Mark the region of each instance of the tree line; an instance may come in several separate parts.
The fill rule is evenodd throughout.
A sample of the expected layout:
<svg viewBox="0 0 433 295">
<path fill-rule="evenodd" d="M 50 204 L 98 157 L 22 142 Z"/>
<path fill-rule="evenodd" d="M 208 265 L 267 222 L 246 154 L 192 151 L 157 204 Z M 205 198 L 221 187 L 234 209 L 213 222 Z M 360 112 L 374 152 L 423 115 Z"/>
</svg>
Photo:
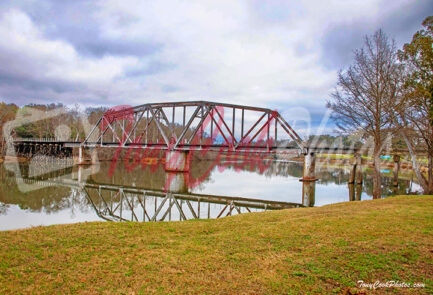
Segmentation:
<svg viewBox="0 0 433 295">
<path fill-rule="evenodd" d="M 397 49 L 395 41 L 390 39 L 382 30 L 376 31 L 373 35 L 365 37 L 363 46 L 354 52 L 353 63 L 346 69 L 339 72 L 336 86 L 326 106 L 333 111 L 331 118 L 336 122 L 341 133 L 361 132 L 365 141 L 368 137 L 373 140 L 373 156 L 374 160 L 373 185 L 373 198 L 381 198 L 380 156 L 384 149 L 388 136 L 398 136 L 404 140 L 412 159 L 414 170 L 421 186 L 426 194 L 433 194 L 433 46 L 433 16 L 429 16 L 422 23 L 423 28 L 415 33 L 410 43 L 404 44 L 403 49 Z M 422 148 L 427 152 L 428 166 L 427 176 L 421 173 L 416 156 L 416 150 Z"/>
<path fill-rule="evenodd" d="M 78 106 L 72 107 L 68 107 L 60 103 L 38 104 L 30 104 L 20 107 L 12 103 L 8 104 L 4 102 L 0 102 L 0 134 L 1 154 L 5 153 L 5 144 L 3 127 L 6 122 L 13 120 L 20 116 L 26 117 L 27 116 L 31 117 L 33 110 L 39 111 L 43 114 L 49 114 L 50 111 L 59 110 L 59 115 L 51 117 L 43 117 L 39 118 L 33 122 L 19 126 L 14 129 L 13 137 L 24 138 L 56 138 L 57 134 L 55 133 L 58 126 L 67 126 L 69 131 L 68 138 L 72 141 L 83 141 L 86 135 L 81 119 L 82 113 Z M 86 108 L 84 112 L 86 117 L 90 124 L 95 124 L 100 117 L 106 112 L 107 107 L 99 107 L 97 108 Z"/>
</svg>

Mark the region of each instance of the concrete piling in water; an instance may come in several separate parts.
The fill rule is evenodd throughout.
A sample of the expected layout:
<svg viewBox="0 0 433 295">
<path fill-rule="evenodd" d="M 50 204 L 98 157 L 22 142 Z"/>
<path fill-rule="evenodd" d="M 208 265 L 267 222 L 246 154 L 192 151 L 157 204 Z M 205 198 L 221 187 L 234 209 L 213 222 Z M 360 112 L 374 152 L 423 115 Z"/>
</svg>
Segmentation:
<svg viewBox="0 0 433 295">
<path fill-rule="evenodd" d="M 359 153 L 355 153 L 353 158 L 352 161 L 352 167 L 350 172 L 348 184 L 349 190 L 349 201 L 357 201 L 361 200 L 362 188 L 363 179 L 362 168 L 362 158 L 360 154 Z"/>
<path fill-rule="evenodd" d="M 363 180 L 362 169 L 362 164 L 361 166 L 362 160 L 361 155 L 357 153 L 355 153 L 354 156 L 352 163 L 352 167 L 350 172 L 349 179 L 348 183 L 351 184 L 357 183 L 358 184 L 362 184 Z"/>
<path fill-rule="evenodd" d="M 98 155 L 97 150 L 96 148 L 92 148 L 90 152 L 91 158 L 91 164 L 94 165 L 92 164 L 97 164 L 99 162 L 98 159 Z"/>
<path fill-rule="evenodd" d="M 165 163 L 166 177 L 165 185 L 164 189 L 170 192 L 179 193 L 183 193 L 188 192 L 189 182 L 189 175 L 188 173 L 190 169 L 190 156 L 188 151 L 180 151 L 172 150 L 166 152 L 166 159 Z"/>
<path fill-rule="evenodd" d="M 302 181 L 308 182 L 311 181 L 316 181 L 317 179 L 315 176 L 315 167 L 316 157 L 315 153 L 307 148 L 306 152 L 304 152 L 304 158 L 303 177 L 299 180 Z"/>
<path fill-rule="evenodd" d="M 349 182 L 348 186 L 349 190 L 349 201 L 359 201 L 361 200 L 362 188 L 362 184 L 350 184 Z"/>
<path fill-rule="evenodd" d="M 396 187 L 398 186 L 398 177 L 400 169 L 400 156 L 398 155 L 394 155 L 393 158 L 394 163 L 393 172 L 393 186 Z"/>
<path fill-rule="evenodd" d="M 164 189 L 169 192 L 176 193 L 188 193 L 189 185 L 189 174 L 185 172 L 176 172 L 166 171 L 166 176 L 165 185 Z"/>
<path fill-rule="evenodd" d="M 355 185 L 353 183 L 349 183 L 348 185 L 349 193 L 349 201 L 355 201 Z"/>
<path fill-rule="evenodd" d="M 187 151 L 182 151 L 172 150 L 166 152 L 166 158 L 165 169 L 166 171 L 175 172 L 185 172 L 189 171 L 190 167 L 190 161 L 189 152 Z"/>
<path fill-rule="evenodd" d="M 362 190 L 362 186 L 363 185 L 359 184 L 357 186 L 356 184 L 355 193 L 355 200 L 359 201 L 361 200 Z"/>
<path fill-rule="evenodd" d="M 362 184 L 363 182 L 362 165 L 362 160 L 361 155 L 357 154 L 356 161 L 356 169 L 355 173 L 356 177 L 356 183 L 358 184 Z"/>
<path fill-rule="evenodd" d="M 83 146 L 80 146 L 79 148 L 78 163 L 79 165 L 83 164 Z"/>
<path fill-rule="evenodd" d="M 313 181 L 304 181 L 302 185 L 302 205 L 306 207 L 314 207 L 315 203 L 315 187 L 316 183 Z"/>
<path fill-rule="evenodd" d="M 81 183 L 82 181 L 82 175 L 83 171 L 82 173 L 83 168 L 80 166 L 79 165 L 77 175 L 77 179 L 78 183 Z"/>
</svg>

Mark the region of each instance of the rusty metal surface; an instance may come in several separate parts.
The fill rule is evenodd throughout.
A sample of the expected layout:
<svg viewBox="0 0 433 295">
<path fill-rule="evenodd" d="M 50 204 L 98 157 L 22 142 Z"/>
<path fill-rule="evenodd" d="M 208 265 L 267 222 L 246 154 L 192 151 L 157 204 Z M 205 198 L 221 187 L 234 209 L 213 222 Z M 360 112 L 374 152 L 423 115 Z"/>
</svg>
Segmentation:
<svg viewBox="0 0 433 295">
<path fill-rule="evenodd" d="M 289 148 L 302 148 L 302 141 L 300 137 L 277 111 L 263 108 L 205 101 L 191 101 L 185 102 L 150 103 L 134 107 L 124 107 L 110 110 L 100 118 L 82 145 L 86 147 L 94 146 L 109 147 L 115 146 L 120 147 L 151 147 L 170 150 L 180 150 L 199 149 L 240 151 L 245 150 L 258 150 L 268 152 L 286 148 L 288 144 L 292 144 Z"/>
</svg>

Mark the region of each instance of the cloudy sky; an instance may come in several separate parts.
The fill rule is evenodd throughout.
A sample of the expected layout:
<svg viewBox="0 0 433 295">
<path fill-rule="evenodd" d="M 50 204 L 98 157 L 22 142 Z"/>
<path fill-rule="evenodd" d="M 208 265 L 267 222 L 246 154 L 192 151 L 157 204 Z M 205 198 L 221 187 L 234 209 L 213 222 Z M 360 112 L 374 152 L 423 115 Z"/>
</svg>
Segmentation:
<svg viewBox="0 0 433 295">
<path fill-rule="evenodd" d="M 130 0 L 63 0 L 0 0 L 0 101 L 13 102 L 17 104 L 62 102 L 67 105 L 80 104 L 86 106 L 113 106 L 122 104 L 137 105 L 150 102 L 194 100 L 206 100 L 260 106 L 284 111 L 296 107 L 307 108 L 318 121 L 326 111 L 325 104 L 335 84 L 338 70 L 346 67 L 352 62 L 353 50 L 362 46 L 364 35 L 371 35 L 381 27 L 399 46 L 410 41 L 413 34 L 421 28 L 421 23 L 426 16 L 433 14 L 433 1 L 426 0 L 296 1 L 292 0 L 256 1 L 211 0 L 207 1 L 160 0 L 156 1 Z"/>
</svg>

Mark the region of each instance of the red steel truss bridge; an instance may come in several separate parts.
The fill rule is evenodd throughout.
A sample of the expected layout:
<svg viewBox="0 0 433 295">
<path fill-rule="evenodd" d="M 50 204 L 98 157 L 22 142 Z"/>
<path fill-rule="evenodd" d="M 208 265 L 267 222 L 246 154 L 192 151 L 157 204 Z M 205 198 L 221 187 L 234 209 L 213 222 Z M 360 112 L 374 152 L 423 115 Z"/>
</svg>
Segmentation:
<svg viewBox="0 0 433 295">
<path fill-rule="evenodd" d="M 258 151 L 270 153 L 280 149 L 303 149 L 302 142 L 300 137 L 278 112 L 270 109 L 239 105 L 204 101 L 190 101 L 184 102 L 149 103 L 133 107 L 129 106 L 118 106 L 107 111 L 97 122 L 86 138 L 82 143 L 82 147 L 137 147 L 161 149 L 171 151 L 186 151 L 202 149 L 221 151 Z"/>
</svg>

